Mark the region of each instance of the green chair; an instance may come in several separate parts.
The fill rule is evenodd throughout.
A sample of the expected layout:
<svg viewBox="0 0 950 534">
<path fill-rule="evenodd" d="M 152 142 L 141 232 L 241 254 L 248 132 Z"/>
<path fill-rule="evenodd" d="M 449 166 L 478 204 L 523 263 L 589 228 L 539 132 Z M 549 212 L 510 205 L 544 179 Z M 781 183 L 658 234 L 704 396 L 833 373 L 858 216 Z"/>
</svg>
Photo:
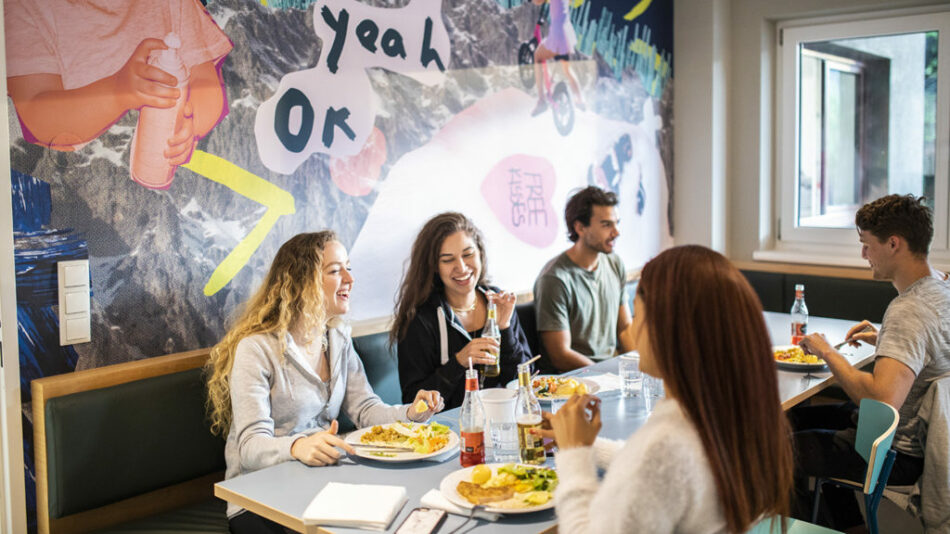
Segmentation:
<svg viewBox="0 0 950 534">
<path fill-rule="evenodd" d="M 785 534 L 842 534 L 838 531 L 804 521 L 787 518 L 786 523 L 788 528 Z M 781 518 L 775 517 L 771 517 L 762 520 L 747 531 L 747 534 L 783 534 Z"/>
<path fill-rule="evenodd" d="M 900 416 L 895 408 L 886 403 L 870 399 L 863 399 L 860 404 L 855 449 L 869 464 L 863 482 L 858 482 L 834 478 L 818 478 L 816 482 L 812 521 L 817 523 L 822 485 L 829 484 L 861 491 L 864 495 L 867 525 L 871 534 L 878 534 L 877 510 L 896 455 L 891 446 Z"/>
</svg>

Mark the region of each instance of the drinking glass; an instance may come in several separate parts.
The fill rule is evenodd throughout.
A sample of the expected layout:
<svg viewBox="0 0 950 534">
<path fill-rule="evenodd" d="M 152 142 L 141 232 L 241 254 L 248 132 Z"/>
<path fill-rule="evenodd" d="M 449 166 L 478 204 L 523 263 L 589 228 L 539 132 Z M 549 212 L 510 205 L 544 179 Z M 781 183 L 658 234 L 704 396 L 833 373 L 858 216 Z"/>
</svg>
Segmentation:
<svg viewBox="0 0 950 534">
<path fill-rule="evenodd" d="M 664 396 L 664 387 L 662 379 L 647 375 L 644 380 L 644 389 L 647 391 L 644 393 L 652 398 L 660 398 Z"/>
<path fill-rule="evenodd" d="M 622 396 L 628 398 L 638 396 L 643 386 L 643 375 L 639 368 L 639 355 L 636 351 L 620 355 L 618 364 L 621 381 L 621 390 Z"/>
<path fill-rule="evenodd" d="M 516 463 L 520 461 L 520 453 L 515 415 L 515 409 L 517 397 L 517 391 L 501 388 L 492 388 L 479 391 L 486 415 L 488 432 L 486 433 L 488 458 L 491 462 L 500 463 Z"/>
<path fill-rule="evenodd" d="M 652 411 L 658 401 L 664 394 L 664 388 L 662 379 L 648 375 L 644 375 L 643 380 L 643 395 L 646 408 L 648 411 Z"/>
</svg>

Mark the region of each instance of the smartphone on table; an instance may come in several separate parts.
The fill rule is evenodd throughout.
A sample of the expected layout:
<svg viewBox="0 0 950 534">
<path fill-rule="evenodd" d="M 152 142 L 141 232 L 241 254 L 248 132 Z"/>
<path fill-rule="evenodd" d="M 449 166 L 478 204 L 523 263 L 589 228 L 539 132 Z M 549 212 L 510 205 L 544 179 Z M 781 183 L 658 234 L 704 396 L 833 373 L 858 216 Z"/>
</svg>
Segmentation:
<svg viewBox="0 0 950 534">
<path fill-rule="evenodd" d="M 432 534 L 436 532 L 445 520 L 446 515 L 445 511 L 436 509 L 419 507 L 412 510 L 396 531 L 395 534 Z"/>
</svg>

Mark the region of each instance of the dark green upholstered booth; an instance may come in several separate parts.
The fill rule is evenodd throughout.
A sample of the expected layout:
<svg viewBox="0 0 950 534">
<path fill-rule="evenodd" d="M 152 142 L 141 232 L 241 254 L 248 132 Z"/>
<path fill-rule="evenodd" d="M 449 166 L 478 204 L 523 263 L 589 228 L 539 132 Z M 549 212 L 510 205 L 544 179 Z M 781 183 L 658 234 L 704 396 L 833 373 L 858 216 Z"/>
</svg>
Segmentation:
<svg viewBox="0 0 950 534">
<path fill-rule="evenodd" d="M 201 369 L 208 357 L 207 350 L 164 356 L 35 380 L 32 384 L 37 485 L 37 511 L 39 532 L 85 532 L 135 521 L 156 530 L 187 532 L 227 532 L 223 503 L 212 503 L 213 483 L 224 478 L 224 439 L 211 435 L 205 413 L 206 393 Z"/>
<path fill-rule="evenodd" d="M 362 362 L 369 381 L 377 395 L 385 402 L 391 404 L 401 404 L 401 388 L 398 375 L 398 366 L 395 346 L 389 347 L 388 331 L 353 337 L 354 347 Z"/>
</svg>

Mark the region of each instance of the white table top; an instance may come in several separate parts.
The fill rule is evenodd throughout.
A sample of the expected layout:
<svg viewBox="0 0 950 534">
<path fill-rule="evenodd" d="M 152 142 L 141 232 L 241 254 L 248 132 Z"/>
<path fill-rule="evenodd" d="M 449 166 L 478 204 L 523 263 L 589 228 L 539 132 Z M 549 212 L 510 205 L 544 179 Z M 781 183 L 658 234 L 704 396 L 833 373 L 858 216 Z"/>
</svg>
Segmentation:
<svg viewBox="0 0 950 534">
<path fill-rule="evenodd" d="M 786 410 L 812 396 L 837 382 L 827 369 L 823 371 L 807 373 L 803 372 L 778 370 L 779 391 L 783 409 Z M 815 317 L 809 317 L 808 333 L 823 333 L 832 345 L 843 341 L 847 332 L 856 322 L 844 320 Z M 772 339 L 773 345 L 781 345 L 790 343 L 790 314 L 766 312 L 765 317 Z M 873 360 L 874 347 L 862 344 L 858 349 L 846 346 L 840 350 L 853 366 L 862 367 Z"/>
<path fill-rule="evenodd" d="M 441 463 L 423 461 L 399 464 L 379 462 L 360 458 L 345 458 L 336 466 L 312 468 L 295 461 L 287 462 L 215 484 L 215 495 L 300 532 L 356 533 L 366 531 L 337 527 L 304 527 L 301 517 L 307 505 L 328 481 L 401 485 L 407 488 L 408 502 L 387 530 L 392 533 L 412 510 L 420 505 L 420 498 L 431 489 L 437 488 L 443 477 L 460 468 L 457 452 Z M 600 393 L 603 426 L 601 436 L 614 439 L 625 439 L 645 422 L 649 414 L 643 398 L 622 398 L 617 390 Z M 783 408 L 787 409 L 835 383 L 829 371 L 810 373 L 778 370 L 779 385 Z M 479 521 L 474 529 L 495 532 L 545 532 L 553 530 L 556 525 L 554 509 L 530 514 L 505 516 L 498 522 Z M 810 317 L 809 332 L 823 332 L 833 345 L 844 339 L 844 335 L 855 322 L 824 318 Z M 790 315 L 766 312 L 765 317 L 774 345 L 788 344 L 790 332 Z M 581 375 L 617 372 L 617 359 L 614 358 L 568 374 Z M 847 359 L 856 365 L 863 365 L 872 359 L 873 347 L 863 346 L 857 349 L 843 349 L 855 353 Z M 458 431 L 458 408 L 438 414 L 434 419 Z M 450 532 L 464 521 L 463 517 L 449 514 L 439 532 Z"/>
</svg>

